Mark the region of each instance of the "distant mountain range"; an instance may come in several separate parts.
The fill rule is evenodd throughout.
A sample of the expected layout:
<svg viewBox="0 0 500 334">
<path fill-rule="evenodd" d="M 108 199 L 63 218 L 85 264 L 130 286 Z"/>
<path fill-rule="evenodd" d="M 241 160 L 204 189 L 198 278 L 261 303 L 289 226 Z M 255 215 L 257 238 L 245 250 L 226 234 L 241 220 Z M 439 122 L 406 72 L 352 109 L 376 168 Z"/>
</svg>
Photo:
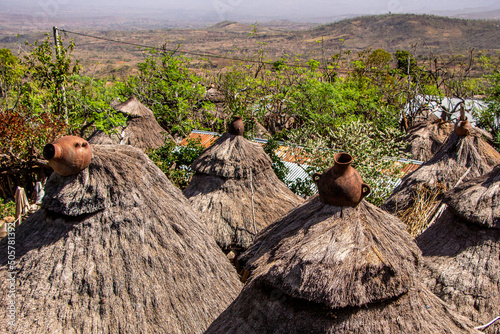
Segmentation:
<svg viewBox="0 0 500 334">
<path fill-rule="evenodd" d="M 209 26 L 221 21 L 228 20 L 249 24 L 257 22 L 264 25 L 270 22 L 288 21 L 287 27 L 291 26 L 290 22 L 296 22 L 299 27 L 305 23 L 315 25 L 335 22 L 364 15 L 384 14 L 409 12 L 468 19 L 500 19 L 500 3 L 495 3 L 490 0 L 477 0 L 474 8 L 468 8 L 470 1 L 455 0 L 451 6 L 446 6 L 446 0 L 435 3 L 429 1 L 411 2 L 401 0 L 396 2 L 377 0 L 360 0 L 355 3 L 345 0 L 333 2 L 318 0 L 299 1 L 295 0 L 277 0 L 273 2 L 258 0 L 247 2 L 240 0 L 214 0 L 210 1 L 194 0 L 185 0 L 181 3 L 173 0 L 143 0 L 139 2 L 132 0 L 88 0 L 81 2 L 70 0 L 41 1 L 37 0 L 7 0 L 0 13 L 0 32 L 27 31 L 44 30 L 53 26 L 65 26 L 73 28 L 118 29 L 198 28 Z"/>
<path fill-rule="evenodd" d="M 97 71 L 109 71 L 127 66 L 131 68 L 144 59 L 142 51 L 129 43 L 150 46 L 159 46 L 165 44 L 167 48 L 176 49 L 180 52 L 209 55 L 210 64 L 205 66 L 219 67 L 227 65 L 229 61 L 216 56 L 251 58 L 263 50 L 267 59 L 278 59 L 282 57 L 306 61 L 312 58 L 323 59 L 343 50 L 360 51 L 380 48 L 392 53 L 398 50 L 408 50 L 417 56 L 438 55 L 465 55 L 472 50 L 485 52 L 493 56 L 500 52 L 500 20 L 473 20 L 427 15 L 403 14 L 386 14 L 381 15 L 356 17 L 322 25 L 279 20 L 253 25 L 231 21 L 219 22 L 210 26 L 191 28 L 187 29 L 158 27 L 145 29 L 141 27 L 140 23 L 152 23 L 139 20 L 121 21 L 113 25 L 107 16 L 93 22 L 84 17 L 58 23 L 59 28 L 117 41 L 125 41 L 128 45 L 68 33 L 65 39 L 73 38 L 76 44 L 75 56 L 85 66 Z M 43 39 L 46 32 L 52 33 L 52 25 L 38 32 L 17 30 L 11 25 L 12 32 L 0 31 L 0 48 L 8 48 L 18 53 L 22 41 L 32 42 L 36 39 Z M 101 29 L 99 24 L 107 23 L 109 28 Z M 0 26 L 5 23 L 0 18 Z M 17 34 L 21 35 L 18 41 Z"/>
</svg>

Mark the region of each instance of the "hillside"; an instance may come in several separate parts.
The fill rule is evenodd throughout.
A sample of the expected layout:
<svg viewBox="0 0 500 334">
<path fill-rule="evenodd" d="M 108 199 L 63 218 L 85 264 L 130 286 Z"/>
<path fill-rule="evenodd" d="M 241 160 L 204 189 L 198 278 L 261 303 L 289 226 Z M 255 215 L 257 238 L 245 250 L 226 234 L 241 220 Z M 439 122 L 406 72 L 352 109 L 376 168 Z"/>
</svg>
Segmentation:
<svg viewBox="0 0 500 334">
<path fill-rule="evenodd" d="M 257 59 L 259 51 L 264 52 L 266 58 L 274 60 L 283 57 L 305 61 L 313 58 L 320 59 L 324 56 L 328 58 L 340 50 L 360 51 L 369 48 L 375 49 L 382 48 L 392 53 L 399 49 L 409 50 L 417 55 L 439 54 L 444 55 L 466 54 L 470 49 L 483 50 L 493 55 L 500 50 L 500 20 L 471 20 L 425 15 L 399 14 L 358 17 L 320 26 L 295 25 L 291 22 L 271 23 L 267 25 L 252 25 L 226 21 L 205 28 L 183 29 L 114 30 L 73 29 L 77 32 L 108 39 L 102 40 L 70 33 L 62 35 L 67 42 L 72 37 L 76 43 L 75 54 L 84 66 L 84 72 L 102 74 L 113 72 L 122 74 L 128 71 L 143 59 L 142 48 L 108 41 L 112 40 L 154 47 L 164 45 L 169 49 L 212 55 L 207 60 L 203 60 L 200 65 L 209 68 L 219 68 L 228 64 L 230 60 L 214 57 L 218 55 L 233 57 Z M 43 37 L 43 33 L 21 34 L 19 40 L 12 34 L 3 34 L 0 38 L 0 48 L 9 48 L 17 55 L 24 40 L 32 42 Z M 58 28 L 74 31 L 71 27 L 63 25 Z"/>
<path fill-rule="evenodd" d="M 313 40 L 323 38 L 327 46 L 335 45 L 341 37 L 345 42 L 345 47 L 356 50 L 368 48 L 383 48 L 390 52 L 400 49 L 408 49 L 412 45 L 421 45 L 416 49 L 424 53 L 427 47 L 437 54 L 450 53 L 463 53 L 472 48 L 479 50 L 497 50 L 500 46 L 500 20 L 471 20 L 425 15 L 389 15 L 360 17 L 320 26 L 310 31 Z"/>
</svg>

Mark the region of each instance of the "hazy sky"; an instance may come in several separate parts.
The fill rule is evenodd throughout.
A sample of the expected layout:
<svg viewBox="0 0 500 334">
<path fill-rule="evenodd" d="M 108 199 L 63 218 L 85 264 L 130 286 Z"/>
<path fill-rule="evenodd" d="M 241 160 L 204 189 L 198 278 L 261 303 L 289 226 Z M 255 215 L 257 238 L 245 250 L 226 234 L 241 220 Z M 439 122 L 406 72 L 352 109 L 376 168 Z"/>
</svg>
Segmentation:
<svg viewBox="0 0 500 334">
<path fill-rule="evenodd" d="M 140 0 L 0 0 L 0 7 L 6 12 L 52 17 L 78 13 L 84 9 L 86 13 L 119 15 L 124 8 L 137 8 L 137 14 L 144 15 L 141 10 L 159 15 L 182 15 L 186 13 L 195 16 L 211 17 L 216 20 L 239 20 L 247 18 L 251 20 L 266 19 L 278 19 L 305 20 L 314 18 L 341 17 L 340 16 L 391 13 L 424 13 L 442 15 L 454 15 L 458 12 L 476 12 L 496 10 L 500 10 L 500 0 L 494 0 L 425 0 L 421 1 L 409 0 L 279 0 L 272 1 L 264 0 Z"/>
</svg>

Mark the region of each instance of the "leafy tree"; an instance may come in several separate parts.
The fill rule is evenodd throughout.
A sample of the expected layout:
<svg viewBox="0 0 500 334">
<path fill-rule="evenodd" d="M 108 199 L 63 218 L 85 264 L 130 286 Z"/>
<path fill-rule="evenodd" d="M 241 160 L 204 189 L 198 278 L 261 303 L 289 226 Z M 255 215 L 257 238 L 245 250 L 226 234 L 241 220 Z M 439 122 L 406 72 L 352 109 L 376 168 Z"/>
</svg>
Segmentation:
<svg viewBox="0 0 500 334">
<path fill-rule="evenodd" d="M 275 152 L 279 147 L 280 145 L 278 141 L 272 138 L 270 138 L 264 146 L 264 150 L 270 157 L 272 161 L 272 166 L 275 173 L 280 180 L 284 182 L 287 174 L 289 170 L 285 165 L 281 159 L 277 156 Z"/>
<path fill-rule="evenodd" d="M 196 158 L 200 155 L 204 148 L 200 140 L 188 140 L 187 145 L 185 146 L 178 146 L 172 141 L 166 141 L 164 146 L 154 150 L 149 153 L 149 157 L 166 175 L 177 187 L 184 189 L 189 183 L 191 177 L 194 173 L 189 167 Z"/>
<path fill-rule="evenodd" d="M 500 148 L 500 70 L 496 69 L 491 75 L 486 76 L 487 79 L 490 85 L 488 90 L 488 94 L 486 100 L 488 104 L 487 109 L 481 112 L 476 111 L 476 116 L 478 119 L 478 126 L 487 130 L 493 134 L 494 138 L 494 145 L 498 151 Z"/>
<path fill-rule="evenodd" d="M 182 56 L 175 56 L 172 52 L 153 50 L 147 50 L 145 61 L 139 64 L 139 75 L 129 77 L 120 94 L 124 96 L 134 95 L 152 109 L 160 125 L 173 135 L 178 134 L 185 137 L 193 128 L 200 128 L 200 121 L 192 116 L 192 112 L 195 107 L 202 107 L 210 109 L 211 105 L 203 100 L 205 89 L 200 78 L 188 69 L 190 60 Z"/>
<path fill-rule="evenodd" d="M 381 70 L 389 66 L 390 60 L 391 62 L 392 57 L 390 53 L 382 49 L 376 49 L 369 54 L 366 62 L 369 67 L 373 69 L 374 68 L 380 70 Z"/>
<path fill-rule="evenodd" d="M 0 97 L 4 97 L 3 101 L 7 100 L 6 96 L 11 89 L 11 86 L 18 85 L 21 78 L 22 72 L 22 68 L 20 67 L 19 60 L 16 56 L 13 55 L 9 49 L 0 49 Z"/>
<path fill-rule="evenodd" d="M 401 74 L 405 75 L 409 74 L 411 75 L 415 75 L 418 70 L 419 70 L 416 59 L 414 57 L 409 51 L 403 50 L 397 50 L 394 54 L 397 64 L 396 63 L 396 68 Z"/>
</svg>

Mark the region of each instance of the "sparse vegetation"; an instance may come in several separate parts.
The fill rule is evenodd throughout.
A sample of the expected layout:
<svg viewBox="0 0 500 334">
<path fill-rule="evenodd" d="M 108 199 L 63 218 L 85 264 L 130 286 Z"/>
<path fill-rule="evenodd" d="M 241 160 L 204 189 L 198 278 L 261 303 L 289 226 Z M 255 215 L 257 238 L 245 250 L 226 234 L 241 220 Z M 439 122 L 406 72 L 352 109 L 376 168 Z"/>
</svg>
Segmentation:
<svg viewBox="0 0 500 334">
<path fill-rule="evenodd" d="M 252 62 L 232 62 L 221 60 L 190 59 L 178 53 L 182 46 L 170 47 L 176 42 L 170 42 L 157 49 L 136 49 L 143 59 L 137 63 L 133 53 L 120 58 L 130 62 L 117 62 L 117 53 L 99 59 L 100 66 L 109 66 L 107 74 L 100 72 L 85 59 L 75 61 L 75 41 L 60 41 L 63 45 L 57 55 L 53 52 L 49 37 L 25 46 L 31 51 L 19 58 L 4 48 L 0 53 L 1 117 L 5 119 L 1 136 L 3 170 L 32 166 L 22 165 L 23 161 L 37 161 L 43 144 L 61 134 L 75 134 L 86 136 L 93 128 L 111 132 L 125 121 L 111 106 L 115 102 L 123 101 L 133 95 L 152 110 L 161 125 L 176 138 L 182 138 L 194 129 L 223 132 L 228 121 L 235 114 L 241 115 L 247 124 L 247 136 L 253 137 L 260 123 L 270 136 L 268 151 L 277 140 L 293 148 L 299 146 L 307 154 L 309 174 L 332 165 L 332 152 L 347 151 L 355 157 L 355 166 L 372 187 L 372 192 L 368 199 L 378 205 L 389 192 L 388 184 L 400 176 L 391 167 L 393 158 L 399 157 L 404 144 L 401 139 L 413 116 L 402 112 L 406 103 L 421 94 L 467 98 L 482 94 L 492 102 L 488 111 L 478 116 L 482 126 L 498 137 L 498 73 L 495 69 L 498 59 L 490 53 L 471 50 L 463 56 L 443 55 L 430 48 L 425 56 L 416 53 L 416 44 L 411 48 L 396 47 L 358 50 L 349 48 L 350 40 L 331 35 L 326 39 L 325 33 L 347 26 L 348 21 L 300 33 L 301 38 L 316 36 L 315 42 L 320 48 L 314 58 L 312 54 L 282 55 L 274 59 L 276 53 L 267 38 L 287 37 L 285 33 L 272 33 L 255 25 L 231 33 L 253 47 L 242 51 Z M 176 151 L 172 141 L 151 156 L 181 188 L 190 176 L 179 166 L 188 164 L 184 152 L 192 158 L 199 149 L 192 144 L 187 152 Z M 373 27 L 389 23 L 389 17 L 363 18 L 350 22 L 351 26 L 361 30 L 364 22 L 370 21 Z M 211 85 L 225 98 L 218 102 L 209 102 L 205 94 Z M 309 189 L 308 180 L 288 185 L 298 193 Z M 220 27 L 212 27 L 207 35 L 229 27 L 233 27 L 233 22 Z M 28 120 L 24 125 L 10 126 L 12 119 Z M 275 170 L 283 178 L 283 168 L 275 158 Z M 439 18 L 411 16 L 416 20 L 429 20 L 439 22 Z M 298 33 L 288 44 L 297 41 Z"/>
</svg>

